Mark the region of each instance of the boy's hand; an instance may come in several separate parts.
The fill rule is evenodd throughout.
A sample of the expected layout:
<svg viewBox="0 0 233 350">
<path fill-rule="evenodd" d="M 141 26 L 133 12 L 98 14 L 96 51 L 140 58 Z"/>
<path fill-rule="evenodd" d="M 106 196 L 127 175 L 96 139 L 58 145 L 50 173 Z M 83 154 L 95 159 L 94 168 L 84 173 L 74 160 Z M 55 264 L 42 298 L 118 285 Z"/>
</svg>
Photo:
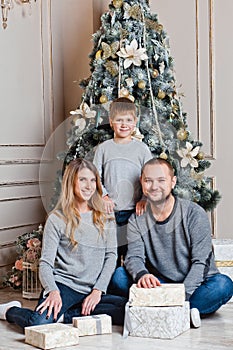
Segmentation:
<svg viewBox="0 0 233 350">
<path fill-rule="evenodd" d="M 139 200 L 141 201 L 137 202 L 136 207 L 136 215 L 140 216 L 140 215 L 144 214 L 144 213 L 146 210 L 147 204 L 147 200 Z"/>
<path fill-rule="evenodd" d="M 112 200 L 112 199 L 109 198 L 108 195 L 107 195 L 103 197 L 104 201 L 104 204 L 105 210 L 108 214 L 113 213 L 115 204 L 114 203 Z"/>
</svg>

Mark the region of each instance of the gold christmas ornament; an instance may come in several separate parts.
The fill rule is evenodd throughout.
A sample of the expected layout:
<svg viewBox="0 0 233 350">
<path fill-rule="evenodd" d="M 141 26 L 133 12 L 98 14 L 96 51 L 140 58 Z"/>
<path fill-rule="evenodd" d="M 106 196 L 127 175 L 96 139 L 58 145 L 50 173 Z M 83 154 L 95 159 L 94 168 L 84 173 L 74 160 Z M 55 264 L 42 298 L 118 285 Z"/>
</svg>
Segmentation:
<svg viewBox="0 0 233 350">
<path fill-rule="evenodd" d="M 175 103 L 173 101 L 172 106 L 173 113 L 174 111 L 175 113 L 179 110 L 179 106 Z"/>
<path fill-rule="evenodd" d="M 116 52 L 118 51 L 120 45 L 119 41 L 115 41 L 117 42 L 114 42 L 110 45 L 104 42 L 102 42 L 103 55 L 102 56 L 103 59 L 106 59 L 110 57 L 114 58 L 118 57 L 116 56 Z"/>
<path fill-rule="evenodd" d="M 113 5 L 116 9 L 121 8 L 123 4 L 123 0 L 113 0 Z"/>
<path fill-rule="evenodd" d="M 119 71 L 119 68 L 117 63 L 113 61 L 107 61 L 105 65 L 106 69 L 113 77 L 117 75 Z"/>
<path fill-rule="evenodd" d="M 141 89 L 145 89 L 146 85 L 146 82 L 144 80 L 140 80 L 138 83 L 138 87 Z"/>
<path fill-rule="evenodd" d="M 159 158 L 166 160 L 168 159 L 168 157 L 166 153 L 164 152 L 162 152 L 159 156 Z"/>
<path fill-rule="evenodd" d="M 99 100 L 101 104 L 107 103 L 108 99 L 106 95 L 101 95 L 100 99 Z"/>
<path fill-rule="evenodd" d="M 204 172 L 196 172 L 193 167 L 190 172 L 191 177 L 195 180 L 201 182 L 204 178 Z"/>
<path fill-rule="evenodd" d="M 146 27 L 148 27 L 150 29 L 160 32 L 163 28 L 163 26 L 157 22 L 156 22 L 153 20 L 146 18 L 145 21 Z"/>
<path fill-rule="evenodd" d="M 158 95 L 157 95 L 159 99 L 164 99 L 166 95 L 166 94 L 163 90 L 159 89 Z"/>
<path fill-rule="evenodd" d="M 95 57 L 96 59 L 100 59 L 102 54 L 102 50 L 98 50 L 96 53 Z"/>
<path fill-rule="evenodd" d="M 163 30 L 163 25 L 162 24 L 158 24 L 157 31 L 160 32 Z"/>
<path fill-rule="evenodd" d="M 205 156 L 204 152 L 199 152 L 197 155 L 197 159 L 199 160 L 203 160 L 205 157 Z"/>
<path fill-rule="evenodd" d="M 130 4 L 124 3 L 124 8 L 125 12 L 124 17 L 125 19 L 129 19 L 130 17 L 137 20 L 141 20 L 142 16 L 142 12 L 140 7 L 141 6 L 136 4 L 132 6 L 128 5 Z"/>
<path fill-rule="evenodd" d="M 153 69 L 152 72 L 152 77 L 155 78 L 159 75 L 159 71 L 157 69 Z"/>
<path fill-rule="evenodd" d="M 185 129 L 181 128 L 183 129 L 179 129 L 177 133 L 177 138 L 182 141 L 186 140 L 188 136 L 188 133 Z"/>
</svg>

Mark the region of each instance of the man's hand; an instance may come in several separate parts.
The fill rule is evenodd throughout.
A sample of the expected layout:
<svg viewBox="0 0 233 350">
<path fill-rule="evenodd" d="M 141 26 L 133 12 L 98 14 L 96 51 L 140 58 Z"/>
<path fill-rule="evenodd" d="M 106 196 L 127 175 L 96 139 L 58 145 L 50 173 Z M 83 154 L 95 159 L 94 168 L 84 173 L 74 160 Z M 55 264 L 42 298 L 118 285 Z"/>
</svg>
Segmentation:
<svg viewBox="0 0 233 350">
<path fill-rule="evenodd" d="M 138 280 L 137 287 L 140 288 L 154 288 L 161 285 L 160 281 L 152 274 L 145 274 Z"/>
<path fill-rule="evenodd" d="M 84 299 L 82 306 L 82 315 L 90 315 L 91 312 L 95 309 L 96 305 L 100 302 L 101 298 L 102 291 L 95 289 L 93 289 L 91 293 Z"/>
<path fill-rule="evenodd" d="M 54 316 L 54 320 L 57 320 L 57 316 L 61 309 L 62 305 L 62 300 L 60 296 L 60 292 L 56 290 L 52 291 L 51 291 L 45 300 L 37 307 L 36 311 L 39 311 L 40 309 L 40 314 L 42 314 L 47 308 L 48 310 L 48 312 L 46 318 L 49 318 L 53 311 Z"/>
<path fill-rule="evenodd" d="M 115 204 L 114 203 L 111 198 L 107 197 L 109 196 L 107 195 L 103 197 L 105 210 L 107 213 L 108 214 L 113 213 Z"/>
<path fill-rule="evenodd" d="M 136 203 L 136 215 L 141 216 L 139 215 L 143 215 L 146 210 L 147 204 L 147 200 L 140 200 L 140 201 Z"/>
</svg>

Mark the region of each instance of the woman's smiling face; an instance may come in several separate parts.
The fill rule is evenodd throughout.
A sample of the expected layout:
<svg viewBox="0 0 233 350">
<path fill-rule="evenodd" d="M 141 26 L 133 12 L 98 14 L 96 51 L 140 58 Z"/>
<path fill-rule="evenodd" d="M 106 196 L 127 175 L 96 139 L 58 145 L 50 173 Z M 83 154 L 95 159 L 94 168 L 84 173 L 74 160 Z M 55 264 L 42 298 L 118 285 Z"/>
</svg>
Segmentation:
<svg viewBox="0 0 233 350">
<path fill-rule="evenodd" d="M 94 173 L 89 169 L 87 168 L 83 168 L 77 173 L 74 185 L 74 193 L 78 201 L 88 201 L 96 191 L 96 177 Z"/>
</svg>

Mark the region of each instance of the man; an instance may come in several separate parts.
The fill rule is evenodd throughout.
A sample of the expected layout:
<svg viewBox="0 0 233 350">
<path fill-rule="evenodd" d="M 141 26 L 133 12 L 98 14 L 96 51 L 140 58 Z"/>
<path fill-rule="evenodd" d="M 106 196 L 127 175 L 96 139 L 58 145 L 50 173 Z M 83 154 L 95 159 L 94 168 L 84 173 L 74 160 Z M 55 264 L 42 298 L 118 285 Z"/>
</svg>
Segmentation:
<svg viewBox="0 0 233 350">
<path fill-rule="evenodd" d="M 143 215 L 139 216 L 133 214 L 130 219 L 127 232 L 128 250 L 125 261 L 125 267 L 120 267 L 115 271 L 110 285 L 110 289 L 112 293 L 128 296 L 128 292 L 132 283 L 137 283 L 138 288 L 153 288 L 159 286 L 163 283 L 185 283 L 186 298 L 190 303 L 192 326 L 198 328 L 201 324 L 200 315 L 204 316 L 213 313 L 230 299 L 233 293 L 233 282 L 228 276 L 220 274 L 215 264 L 212 248 L 211 230 L 207 214 L 199 205 L 188 200 L 177 198 L 171 193 L 176 184 L 176 178 L 172 167 L 166 160 L 153 158 L 144 165 L 140 179 L 143 193 L 148 199 L 147 209 Z"/>
</svg>

